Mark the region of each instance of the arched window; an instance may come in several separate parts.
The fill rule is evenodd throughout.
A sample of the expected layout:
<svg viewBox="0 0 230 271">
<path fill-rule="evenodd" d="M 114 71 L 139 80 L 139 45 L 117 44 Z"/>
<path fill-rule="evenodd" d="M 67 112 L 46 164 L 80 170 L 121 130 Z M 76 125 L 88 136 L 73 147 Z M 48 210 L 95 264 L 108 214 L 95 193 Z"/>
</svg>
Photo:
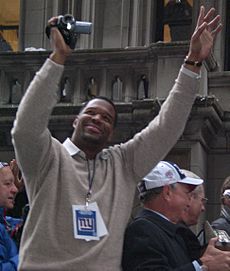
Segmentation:
<svg viewBox="0 0 230 271">
<path fill-rule="evenodd" d="M 96 97 L 97 95 L 98 97 L 98 85 L 96 79 L 94 77 L 90 77 L 87 84 L 87 100 L 89 100 Z"/>
<path fill-rule="evenodd" d="M 145 74 L 141 75 L 139 80 L 138 83 L 138 87 L 137 92 L 138 90 L 137 97 L 138 100 L 143 99 L 147 99 L 149 94 L 148 93 L 148 87 L 149 83 L 147 78 Z"/>
<path fill-rule="evenodd" d="M 157 15 L 158 21 L 156 29 L 156 41 L 160 40 L 165 42 L 178 41 L 189 40 L 191 36 L 192 24 L 192 16 L 193 0 L 158 0 L 157 5 Z"/>
<path fill-rule="evenodd" d="M 229 15 L 230 7 L 230 1 L 226 1 L 226 21 L 225 26 L 226 24 L 225 42 L 225 58 L 224 69 L 229 71 L 230 69 L 230 24 L 230 13 Z"/>
<path fill-rule="evenodd" d="M 63 83 L 61 89 L 60 98 L 60 102 L 71 102 L 72 91 L 71 88 L 72 88 L 71 84 L 70 79 L 69 77 L 65 77 L 63 81 Z"/>
<path fill-rule="evenodd" d="M 10 103 L 15 104 L 19 104 L 23 95 L 22 92 L 22 86 L 19 80 L 17 79 L 13 79 L 12 86 L 11 86 Z"/>
<path fill-rule="evenodd" d="M 115 79 L 112 84 L 112 100 L 115 101 L 122 101 L 123 87 L 123 83 L 119 76 L 116 76 Z"/>
</svg>

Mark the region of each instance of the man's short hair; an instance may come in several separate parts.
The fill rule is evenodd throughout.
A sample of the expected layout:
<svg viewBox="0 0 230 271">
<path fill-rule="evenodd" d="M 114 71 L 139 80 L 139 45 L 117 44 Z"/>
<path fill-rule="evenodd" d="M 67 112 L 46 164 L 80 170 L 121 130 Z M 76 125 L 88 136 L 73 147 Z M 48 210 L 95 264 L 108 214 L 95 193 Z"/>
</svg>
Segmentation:
<svg viewBox="0 0 230 271">
<path fill-rule="evenodd" d="M 118 115 L 116 107 L 112 100 L 104 96 L 98 96 L 93 98 L 89 100 L 88 100 L 82 104 L 82 108 L 81 106 L 79 113 L 80 114 L 88 104 L 90 102 L 93 100 L 100 99 L 98 100 L 103 100 L 107 102 L 113 107 L 115 114 L 114 125 L 112 126 L 116 127 L 117 123 Z"/>
<path fill-rule="evenodd" d="M 157 196 L 162 192 L 163 188 L 164 187 L 158 187 L 156 188 L 155 188 L 145 191 L 139 193 L 139 197 L 138 195 L 140 201 L 144 204 L 146 203 Z"/>
</svg>

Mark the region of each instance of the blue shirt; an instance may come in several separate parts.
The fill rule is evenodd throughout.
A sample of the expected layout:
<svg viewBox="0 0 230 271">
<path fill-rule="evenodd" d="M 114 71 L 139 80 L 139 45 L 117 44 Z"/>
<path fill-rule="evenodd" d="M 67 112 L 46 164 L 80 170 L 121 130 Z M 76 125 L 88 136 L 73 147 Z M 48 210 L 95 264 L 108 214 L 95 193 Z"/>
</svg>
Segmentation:
<svg viewBox="0 0 230 271">
<path fill-rule="evenodd" d="M 0 223 L 0 271 L 15 271 L 17 270 L 18 262 L 18 250 L 15 243 L 14 242 L 11 238 L 6 230 L 4 225 Z"/>
<path fill-rule="evenodd" d="M 17 224 L 21 222 L 21 219 L 16 219 L 9 217 L 5 217 L 5 219 L 4 218 L 4 208 L 0 208 L 0 271 L 12 271 L 17 270 L 18 262 L 18 249 L 14 241 L 10 236 L 7 230 L 6 231 L 5 221 L 6 220 L 7 221 L 7 225 L 10 226 L 11 230 L 15 228 Z"/>
</svg>

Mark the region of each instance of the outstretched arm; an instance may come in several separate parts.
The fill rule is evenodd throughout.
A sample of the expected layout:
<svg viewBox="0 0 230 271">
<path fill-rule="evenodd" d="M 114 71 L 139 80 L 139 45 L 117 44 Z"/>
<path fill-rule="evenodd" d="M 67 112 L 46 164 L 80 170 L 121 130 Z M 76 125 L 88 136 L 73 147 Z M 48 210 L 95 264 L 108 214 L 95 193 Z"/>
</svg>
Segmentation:
<svg viewBox="0 0 230 271">
<path fill-rule="evenodd" d="M 48 129 L 49 118 L 53 109 L 57 102 L 58 98 L 57 92 L 60 86 L 59 85 L 64 68 L 64 64 L 67 57 L 71 54 L 72 50 L 70 48 L 65 42 L 59 30 L 55 27 L 51 27 L 51 33 L 50 38 L 53 51 L 50 55 L 50 59 L 47 60 L 41 69 L 37 72 L 35 77 L 31 82 L 19 106 L 12 131 L 13 142 L 18 163 L 23 170 L 23 176 L 28 179 L 31 179 L 31 176 L 35 176 L 37 172 L 41 172 L 41 167 L 46 163 L 43 163 L 48 154 L 50 154 L 49 150 L 51 145 L 51 135 Z M 53 17 L 48 23 L 55 25 L 55 24 L 58 17 Z"/>
<path fill-rule="evenodd" d="M 133 169 L 139 179 L 148 173 L 154 165 L 165 157 L 166 155 L 174 145 L 182 134 L 199 86 L 199 77 L 200 67 L 195 65 L 185 64 L 182 68 L 175 83 L 166 100 L 163 104 L 158 115 L 148 126 L 148 127 L 138 134 L 124 146 L 127 147 L 127 161 L 132 161 Z M 202 5 L 194 32 L 191 38 L 187 59 L 192 62 L 201 62 L 209 56 L 214 44 L 215 37 L 222 27 L 219 15 L 215 16 L 215 9 L 210 9 L 205 16 L 205 8 Z M 191 73 L 190 71 L 194 72 L 195 74 Z M 142 160 L 144 156 L 146 159 Z"/>
</svg>

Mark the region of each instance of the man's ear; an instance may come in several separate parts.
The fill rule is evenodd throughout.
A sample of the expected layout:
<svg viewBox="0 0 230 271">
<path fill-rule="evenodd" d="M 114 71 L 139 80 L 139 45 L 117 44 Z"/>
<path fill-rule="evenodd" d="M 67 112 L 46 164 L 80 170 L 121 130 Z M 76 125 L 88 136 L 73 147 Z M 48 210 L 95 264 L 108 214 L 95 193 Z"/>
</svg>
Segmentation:
<svg viewBox="0 0 230 271">
<path fill-rule="evenodd" d="M 163 189 L 162 193 L 165 200 L 170 200 L 171 198 L 171 190 L 169 185 L 165 185 L 163 188 Z"/>
<path fill-rule="evenodd" d="M 72 125 L 75 130 L 76 127 L 78 122 L 79 116 L 78 118 L 78 114 L 75 119 L 76 120 L 74 120 Z"/>
</svg>

